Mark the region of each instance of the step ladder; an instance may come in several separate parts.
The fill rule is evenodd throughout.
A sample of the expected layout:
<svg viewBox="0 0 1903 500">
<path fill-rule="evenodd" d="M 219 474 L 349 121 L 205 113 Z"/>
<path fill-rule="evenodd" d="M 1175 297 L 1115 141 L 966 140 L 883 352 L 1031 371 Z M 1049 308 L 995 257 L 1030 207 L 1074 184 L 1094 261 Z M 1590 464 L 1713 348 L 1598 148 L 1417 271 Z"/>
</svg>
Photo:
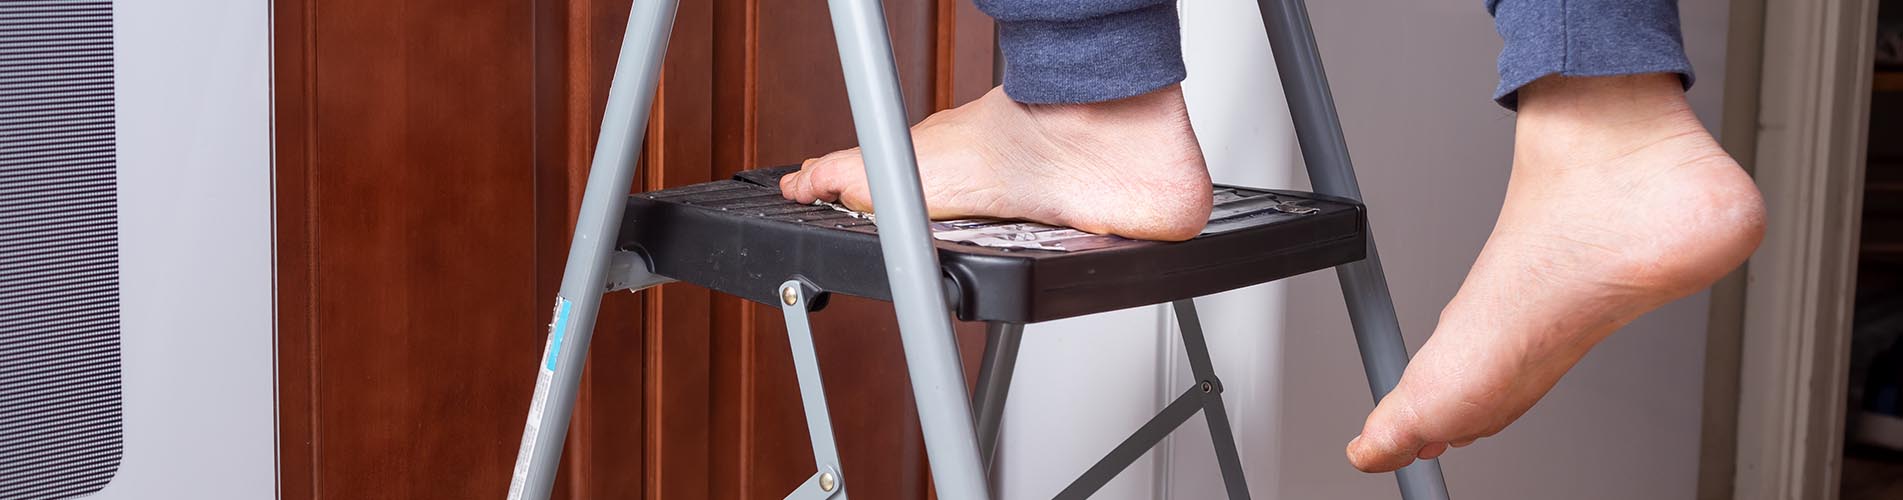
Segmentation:
<svg viewBox="0 0 1903 500">
<path fill-rule="evenodd" d="M 839 462 L 807 315 L 836 293 L 893 301 L 938 499 L 990 499 L 988 476 L 1024 324 L 1151 304 L 1173 303 L 1195 383 L 1058 494 L 1057 499 L 1087 498 L 1198 411 L 1207 420 L 1225 489 L 1231 499 L 1250 497 L 1193 298 L 1330 267 L 1337 269 L 1371 389 L 1377 401 L 1398 383 L 1407 356 L 1305 9 L 1303 0 L 1258 0 L 1315 194 L 1215 185 L 1213 218 L 1204 233 L 1186 242 L 1116 241 L 1077 251 L 998 248 L 937 241 L 928 222 L 884 14 L 879 0 L 828 0 L 860 146 L 865 158 L 878 223 L 828 207 L 797 204 L 780 198 L 777 180 L 793 167 L 747 171 L 732 179 L 628 196 L 678 0 L 634 0 L 536 383 L 508 498 L 544 500 L 550 494 L 602 294 L 680 281 L 782 307 L 816 464 L 812 475 L 785 498 L 846 500 L 849 476 Z M 987 322 L 988 341 L 975 394 L 968 394 L 950 319 L 954 312 L 963 320 Z M 1448 498 L 1437 462 L 1425 459 L 1396 473 L 1404 500 L 1438 500 Z"/>
</svg>

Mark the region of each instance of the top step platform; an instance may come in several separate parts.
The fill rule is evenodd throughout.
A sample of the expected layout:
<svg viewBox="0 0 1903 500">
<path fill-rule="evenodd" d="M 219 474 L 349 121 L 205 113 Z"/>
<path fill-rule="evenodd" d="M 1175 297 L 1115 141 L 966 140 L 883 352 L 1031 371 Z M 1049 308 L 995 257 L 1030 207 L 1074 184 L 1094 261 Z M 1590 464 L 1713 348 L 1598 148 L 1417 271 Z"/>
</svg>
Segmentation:
<svg viewBox="0 0 1903 500">
<path fill-rule="evenodd" d="M 1064 240 L 1070 250 L 1002 248 L 941 240 L 935 242 L 953 310 L 966 321 L 1039 322 L 1207 295 L 1348 263 L 1365 258 L 1365 208 L 1354 201 L 1309 193 L 1217 185 L 1212 193 L 1216 202 L 1207 230 L 1189 241 L 1171 243 L 1098 237 Z M 799 204 L 781 198 L 777 181 L 796 166 L 746 171 L 730 179 L 630 196 L 618 246 L 645 255 L 656 274 L 776 306 L 778 285 L 789 279 L 800 278 L 822 292 L 891 300 L 886 272 L 874 222 L 831 207 Z M 934 234 L 950 238 L 951 224 L 933 223 Z"/>
</svg>

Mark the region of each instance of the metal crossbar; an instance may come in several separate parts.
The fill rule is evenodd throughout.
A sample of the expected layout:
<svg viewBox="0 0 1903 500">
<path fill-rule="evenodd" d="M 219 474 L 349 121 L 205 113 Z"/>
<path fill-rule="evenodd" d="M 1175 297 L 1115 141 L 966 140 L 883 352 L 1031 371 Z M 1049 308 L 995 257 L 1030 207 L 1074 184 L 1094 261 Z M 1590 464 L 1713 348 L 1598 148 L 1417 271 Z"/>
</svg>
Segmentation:
<svg viewBox="0 0 1903 500">
<path fill-rule="evenodd" d="M 1198 388 L 1192 386 L 1090 468 L 1055 497 L 1062 500 L 1088 498 L 1173 431 L 1203 408 L 1204 393 Z"/>
<path fill-rule="evenodd" d="M 1186 390 L 1158 414 L 1132 434 L 1056 496 L 1062 500 L 1088 498 L 1200 410 L 1205 414 L 1228 497 L 1233 500 L 1246 499 L 1250 497 L 1221 396 L 1222 384 L 1215 374 L 1193 301 L 1186 299 L 1173 302 L 1191 371 L 1197 382 Z"/>
</svg>

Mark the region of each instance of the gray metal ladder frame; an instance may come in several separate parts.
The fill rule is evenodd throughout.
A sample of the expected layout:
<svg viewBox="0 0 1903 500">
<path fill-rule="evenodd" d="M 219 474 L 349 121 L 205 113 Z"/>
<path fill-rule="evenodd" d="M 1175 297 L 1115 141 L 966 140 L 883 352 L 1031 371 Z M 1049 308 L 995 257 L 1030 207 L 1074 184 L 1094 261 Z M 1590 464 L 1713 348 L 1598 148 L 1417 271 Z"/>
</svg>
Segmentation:
<svg viewBox="0 0 1903 500">
<path fill-rule="evenodd" d="M 987 473 L 1021 325 L 993 325 L 978 396 L 982 413 L 974 420 L 931 238 L 890 40 L 880 0 L 828 0 L 858 139 L 866 160 L 870 189 L 881 220 L 879 237 L 901 332 L 901 339 L 934 480 L 940 498 L 989 499 Z M 671 280 L 651 274 L 641 257 L 614 247 L 652 104 L 678 0 L 634 0 L 624 37 L 543 355 L 508 498 L 547 499 L 552 488 L 601 296 L 616 289 L 642 290 Z M 1359 200 L 1361 196 L 1303 0 L 1258 0 L 1309 176 L 1317 193 Z M 1336 267 L 1370 386 L 1377 401 L 1397 384 L 1407 361 L 1407 353 L 1371 234 L 1366 259 Z M 790 281 L 781 289 L 796 361 L 801 378 L 817 472 L 788 498 L 845 498 L 845 486 L 832 445 L 831 430 L 804 321 L 809 289 Z M 1175 302 L 1198 383 L 1078 480 L 1107 480 L 1116 473 L 1098 471 L 1124 456 L 1132 461 L 1160 435 L 1150 427 L 1173 420 L 1170 429 L 1204 408 L 1214 434 L 1221 416 L 1220 384 L 1210 370 L 1192 302 Z M 1437 461 L 1423 460 L 1396 473 L 1404 500 L 1442 500 L 1448 497 Z M 1214 435 L 1227 480 L 1232 498 L 1247 498 L 1236 459 L 1233 440 Z M 808 393 L 807 375 L 816 383 Z"/>
</svg>

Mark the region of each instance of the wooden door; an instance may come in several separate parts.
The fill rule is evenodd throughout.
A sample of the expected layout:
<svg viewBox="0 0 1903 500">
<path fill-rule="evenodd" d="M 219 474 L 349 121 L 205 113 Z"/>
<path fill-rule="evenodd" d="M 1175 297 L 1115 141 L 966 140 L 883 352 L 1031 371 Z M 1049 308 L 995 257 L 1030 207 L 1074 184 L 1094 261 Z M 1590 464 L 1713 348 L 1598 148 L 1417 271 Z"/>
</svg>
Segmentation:
<svg viewBox="0 0 1903 500">
<path fill-rule="evenodd" d="M 505 493 L 556 287 L 628 8 L 628 0 L 274 0 L 276 105 L 280 441 L 283 496 L 290 499 L 501 498 Z M 637 294 L 618 293 L 605 300 L 558 483 L 557 498 L 779 498 L 813 470 L 779 311 L 681 283 Z M 853 145 L 853 134 L 824 1 L 682 1 L 635 189 L 648 190 L 724 178 L 743 168 L 785 164 Z M 855 494 L 869 498 L 927 498 L 928 474 L 889 304 L 837 299 L 815 324 L 845 469 Z M 912 119 L 982 95 L 991 80 L 992 23 L 962 0 L 892 0 L 885 2 Z M 959 329 L 972 364 L 982 339 L 967 325 Z"/>
</svg>

